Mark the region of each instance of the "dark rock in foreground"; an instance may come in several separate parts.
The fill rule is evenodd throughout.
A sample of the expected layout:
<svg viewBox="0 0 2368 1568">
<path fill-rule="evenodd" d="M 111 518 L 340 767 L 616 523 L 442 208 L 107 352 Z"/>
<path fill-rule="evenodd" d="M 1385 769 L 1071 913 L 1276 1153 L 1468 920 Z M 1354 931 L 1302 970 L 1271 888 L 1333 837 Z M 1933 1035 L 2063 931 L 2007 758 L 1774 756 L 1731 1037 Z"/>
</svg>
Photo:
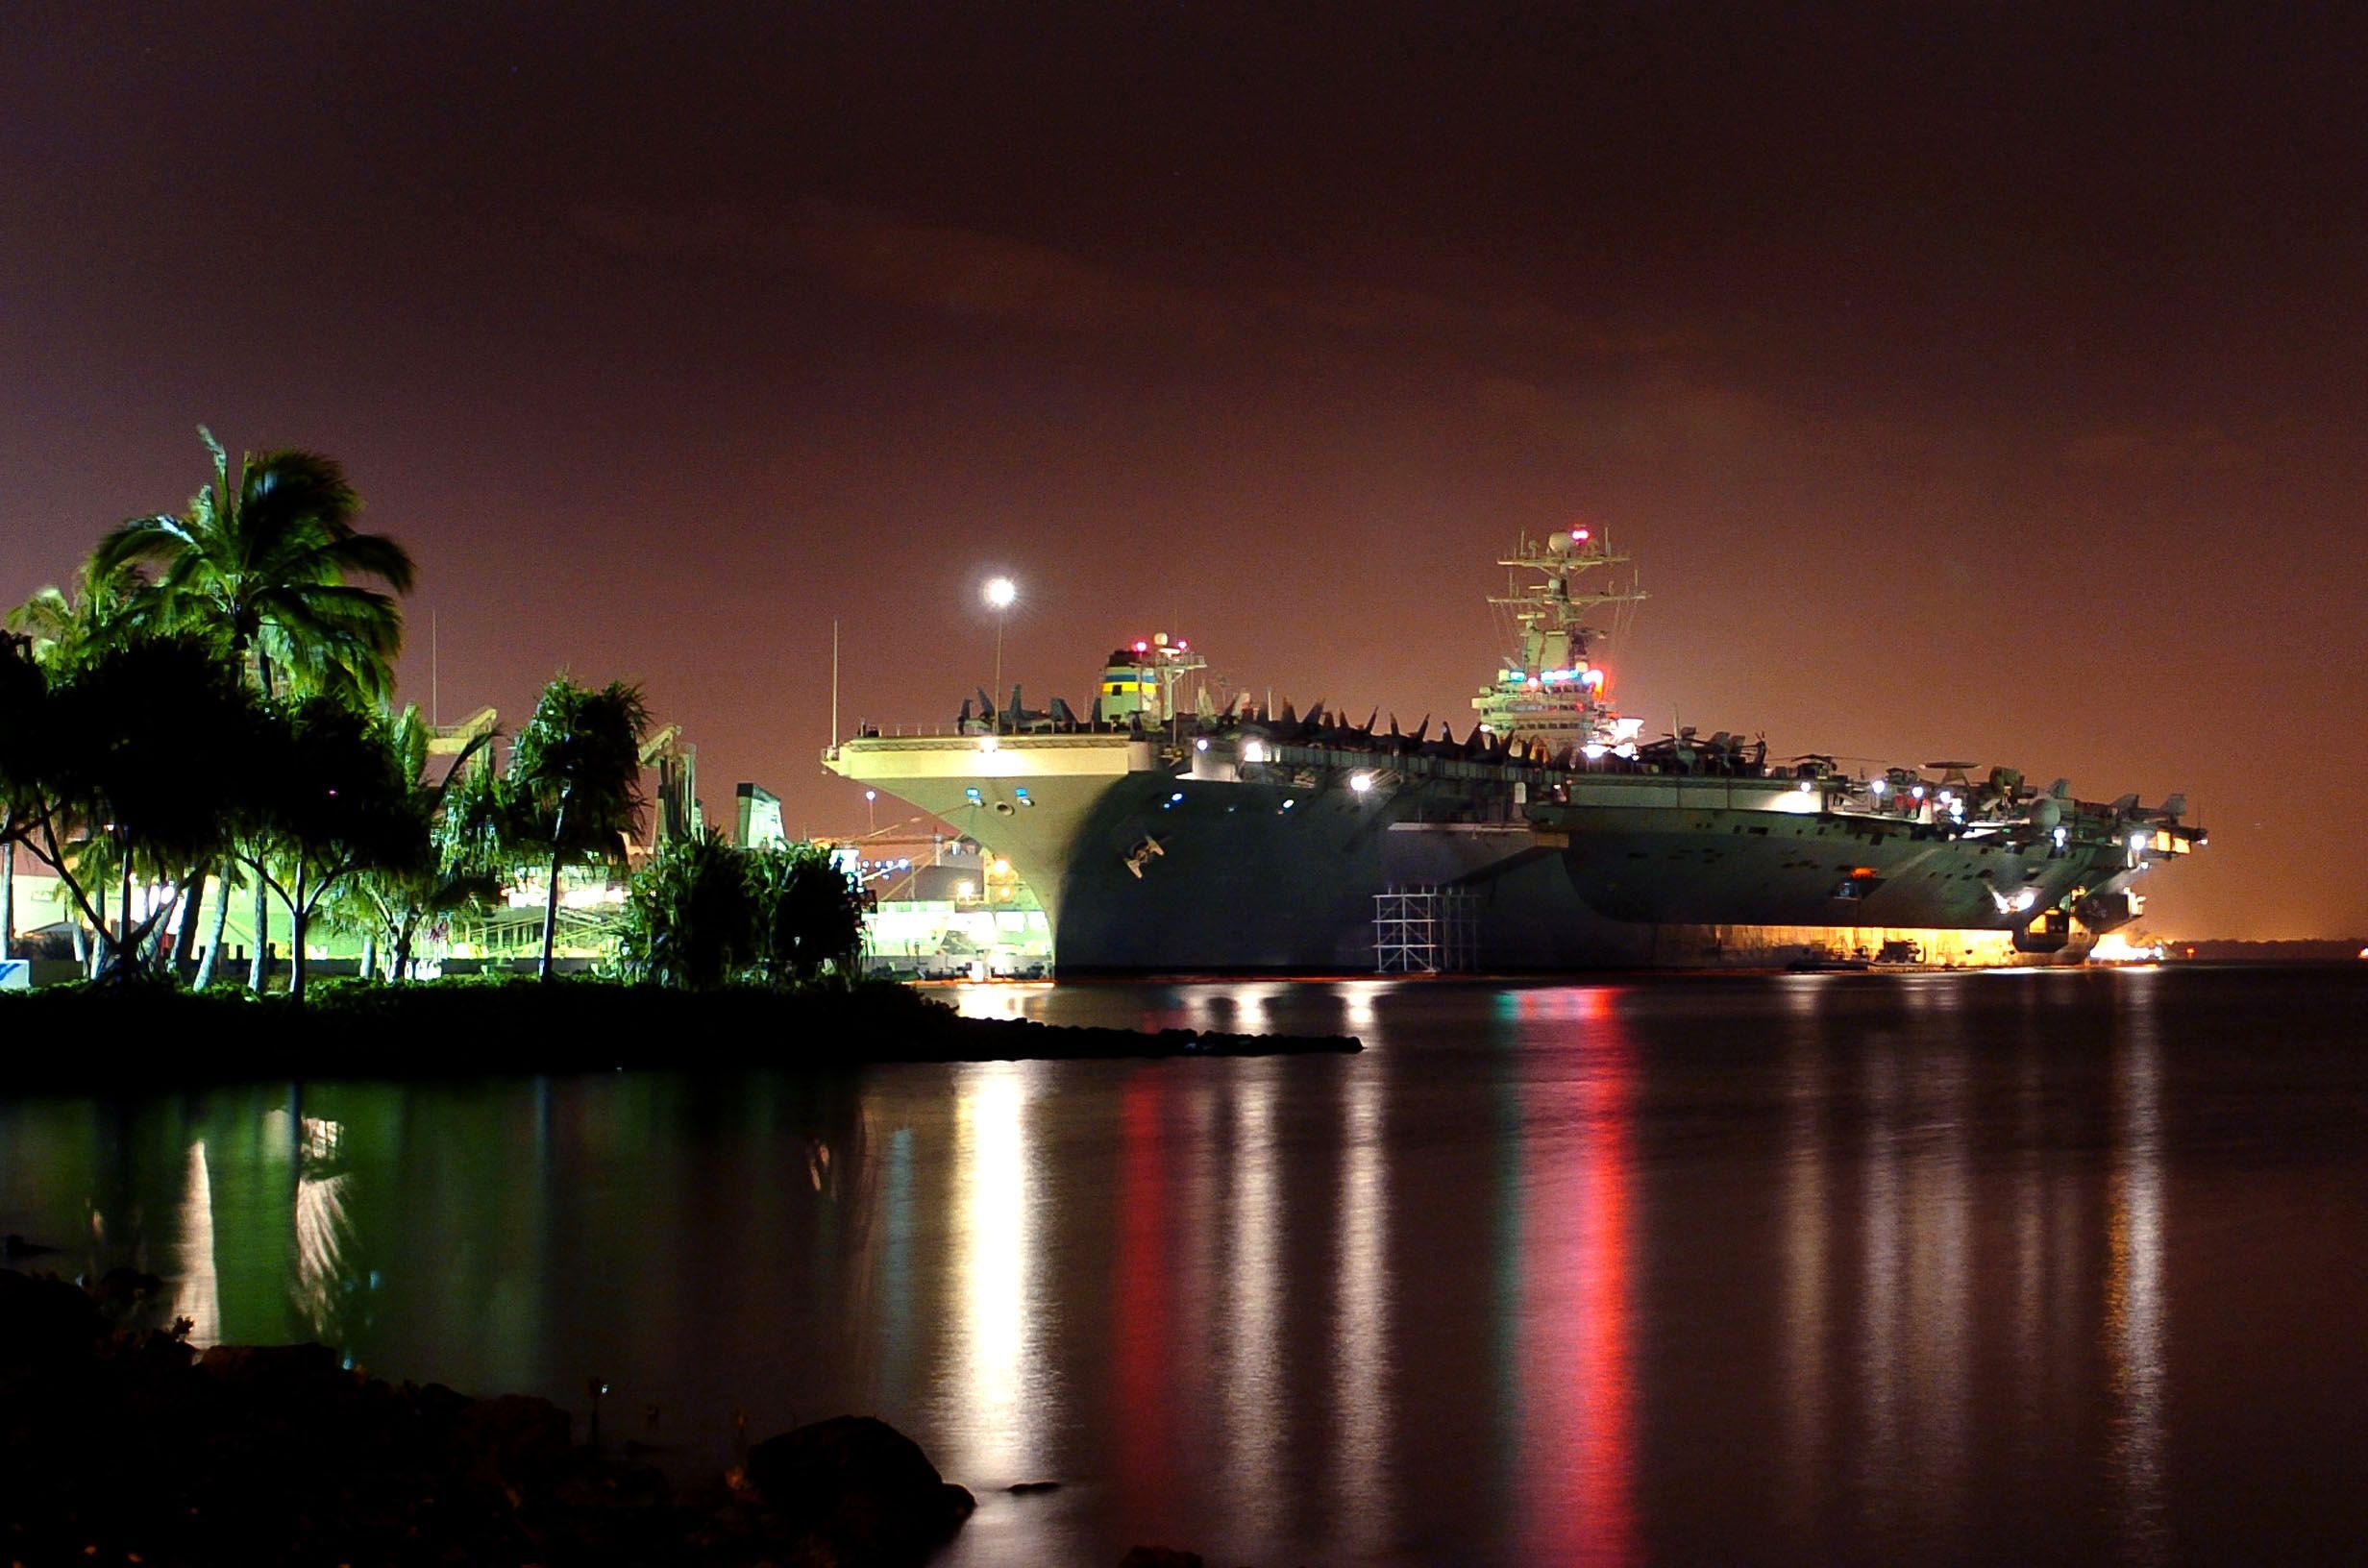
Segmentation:
<svg viewBox="0 0 2368 1568">
<path fill-rule="evenodd" d="M 565 1411 L 528 1396 L 471 1399 L 440 1385 L 391 1385 L 344 1367 L 326 1346 L 212 1347 L 199 1356 L 174 1333 L 115 1331 L 86 1292 L 64 1282 L 0 1270 L 0 1560 L 275 1565 L 544 1564 L 555 1568 L 664 1563 L 733 1568 L 917 1564 L 970 1513 L 970 1494 L 944 1482 L 916 1445 L 876 1420 L 843 1417 L 767 1441 L 751 1455 L 759 1496 L 724 1487 L 678 1495 L 657 1470 L 574 1447 Z"/>
<path fill-rule="evenodd" d="M 746 1468 L 748 1480 L 791 1531 L 801 1535 L 806 1556 L 832 1561 L 915 1568 L 974 1510 L 975 1501 L 966 1488 L 947 1483 L 913 1441 L 876 1418 L 844 1416 L 805 1426 L 759 1444 L 751 1452 Z"/>
</svg>

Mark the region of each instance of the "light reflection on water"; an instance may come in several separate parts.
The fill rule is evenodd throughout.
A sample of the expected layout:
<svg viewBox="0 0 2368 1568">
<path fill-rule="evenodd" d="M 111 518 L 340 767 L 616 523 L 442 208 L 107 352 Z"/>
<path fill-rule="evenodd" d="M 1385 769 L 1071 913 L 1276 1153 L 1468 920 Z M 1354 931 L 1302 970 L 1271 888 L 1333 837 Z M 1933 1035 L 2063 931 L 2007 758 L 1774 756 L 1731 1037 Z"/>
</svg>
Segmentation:
<svg viewBox="0 0 2368 1568">
<path fill-rule="evenodd" d="M 1339 1414 L 1337 1438 L 1332 1447 L 1331 1494 L 1339 1518 L 1338 1552 L 1349 1561 L 1373 1560 L 1389 1547 L 1394 1485 L 1388 1444 L 1393 1418 L 1390 1380 L 1392 1283 L 1388 1273 L 1386 1195 L 1387 1145 L 1378 1076 L 1362 1075 L 1351 1080 L 1343 1096 L 1342 1158 L 1337 1212 L 1339 1263 L 1332 1305 L 1340 1335 L 1333 1360 L 1332 1398 Z"/>
<path fill-rule="evenodd" d="M 219 1283 L 215 1268 L 211 1184 L 203 1139 L 189 1142 L 179 1222 L 180 1237 L 174 1246 L 173 1316 L 188 1322 L 188 1341 L 202 1349 L 222 1341 Z"/>
<path fill-rule="evenodd" d="M 1004 1484 L 1028 1479 L 1017 1473 L 1024 1458 L 1032 1453 L 1031 1431 L 1041 1396 L 1042 1353 L 1035 1337 L 1042 1326 L 1030 1312 L 1028 1274 L 1035 1258 L 1022 1066 L 999 1062 L 979 1068 L 955 1101 L 953 1255 L 951 1276 L 960 1293 L 958 1331 L 950 1348 L 946 1374 L 937 1381 L 937 1423 L 964 1436 L 944 1462 L 955 1472 Z"/>
<path fill-rule="evenodd" d="M 2150 972 L 2132 977 L 2132 988 L 2148 1004 L 2131 1009 L 2116 1053 L 2118 1154 L 2110 1181 L 2110 1234 L 2106 1303 L 2114 1395 L 2112 1458 L 2120 1491 L 2121 1543 L 2127 1559 L 2150 1565 L 2169 1560 L 2171 1544 L 2163 1498 L 2164 1342 L 2162 1143 L 2158 1022 L 2152 996 L 2159 976 Z"/>
<path fill-rule="evenodd" d="M 972 1011 L 1059 1019 L 1360 1033 L 1362 1057 L 911 1066 L 809 1078 L 611 1077 L 448 1087 L 281 1086 L 144 1101 L 0 1105 L 0 1226 L 72 1242 L 69 1268 L 148 1267 L 201 1342 L 323 1337 L 380 1373 L 580 1400 L 587 1374 L 615 1386 L 610 1417 L 685 1472 L 727 1462 L 737 1409 L 754 1435 L 842 1408 L 871 1409 L 905 1428 L 983 1502 L 948 1562 L 1110 1561 L 1134 1541 L 1165 1540 L 1228 1561 L 1637 1563 L 1647 1560 L 2182 1559 L 2309 1556 L 2366 1528 L 2358 1434 L 2330 1428 L 2302 1508 L 2227 1429 L 2259 1431 L 2260 1333 L 2337 1389 L 2368 1376 L 2350 1276 L 2323 1264 L 2368 1240 L 2350 1129 L 2368 1116 L 2368 1067 L 2354 1048 L 2358 982 L 2163 971 L 2144 975 L 1731 978 L 1534 988 L 1381 983 L 978 989 L 957 994 Z M 2234 1189 L 2256 1202 L 2237 1220 L 2273 1314 L 2209 1311 Z"/>
</svg>

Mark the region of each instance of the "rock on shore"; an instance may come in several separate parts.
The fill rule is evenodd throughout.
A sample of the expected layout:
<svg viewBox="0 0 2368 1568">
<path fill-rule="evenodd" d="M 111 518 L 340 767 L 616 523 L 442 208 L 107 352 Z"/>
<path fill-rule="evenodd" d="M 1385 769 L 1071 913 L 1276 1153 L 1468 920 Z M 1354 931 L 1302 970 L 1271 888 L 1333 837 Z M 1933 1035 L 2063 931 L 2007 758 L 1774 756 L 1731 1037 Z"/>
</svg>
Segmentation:
<svg viewBox="0 0 2368 1568">
<path fill-rule="evenodd" d="M 916 1444 L 877 1420 L 842 1417 L 770 1439 L 751 1453 L 749 1488 L 678 1493 L 657 1469 L 577 1448 L 565 1410 L 525 1395 L 472 1399 L 440 1385 L 391 1384 L 345 1368 L 326 1346 L 214 1347 L 199 1356 L 175 1332 L 118 1332 L 86 1292 L 64 1281 L 0 1272 L 0 1560 L 165 1564 L 546 1564 L 553 1568 L 634 1563 L 915 1568 L 971 1511 L 970 1494 L 945 1483 Z"/>
<path fill-rule="evenodd" d="M 746 1468 L 748 1481 L 813 1556 L 827 1551 L 830 1561 L 917 1565 L 970 1516 L 976 1504 L 968 1489 L 946 1483 L 916 1443 L 883 1422 L 870 1417 L 842 1416 L 805 1426 L 759 1444 L 751 1451 Z"/>
</svg>

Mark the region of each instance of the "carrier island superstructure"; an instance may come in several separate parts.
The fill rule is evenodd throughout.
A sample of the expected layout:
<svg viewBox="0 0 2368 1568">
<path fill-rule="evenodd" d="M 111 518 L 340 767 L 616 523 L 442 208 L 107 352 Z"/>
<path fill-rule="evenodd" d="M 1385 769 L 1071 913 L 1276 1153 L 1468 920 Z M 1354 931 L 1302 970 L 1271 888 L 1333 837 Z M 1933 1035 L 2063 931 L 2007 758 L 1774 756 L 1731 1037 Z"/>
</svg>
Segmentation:
<svg viewBox="0 0 2368 1568">
<path fill-rule="evenodd" d="M 2063 779 L 2036 787 L 2011 767 L 1840 765 L 1826 755 L 1771 761 L 1764 744 L 1685 727 L 1652 741 L 1612 706 L 1591 613 L 1640 599 L 1601 533 L 1577 527 L 1527 541 L 1503 559 L 1508 650 L 1477 697 L 1470 734 L 1329 712 L 1211 698 L 1200 653 L 1162 635 L 1114 649 L 1084 715 L 1057 698 L 1042 712 L 984 697 L 935 734 L 863 732 L 826 750 L 825 766 L 930 812 L 1008 862 L 1047 912 L 1058 974 L 1372 970 L 1396 899 L 1411 892 L 1445 910 L 1455 968 L 1552 971 L 1602 967 L 1898 963 L 1975 965 L 2077 962 L 2099 936 L 2136 918 L 2147 874 L 2207 842 L 2178 795 L 2151 808 L 2133 794 L 2103 803 L 2076 798 Z"/>
</svg>

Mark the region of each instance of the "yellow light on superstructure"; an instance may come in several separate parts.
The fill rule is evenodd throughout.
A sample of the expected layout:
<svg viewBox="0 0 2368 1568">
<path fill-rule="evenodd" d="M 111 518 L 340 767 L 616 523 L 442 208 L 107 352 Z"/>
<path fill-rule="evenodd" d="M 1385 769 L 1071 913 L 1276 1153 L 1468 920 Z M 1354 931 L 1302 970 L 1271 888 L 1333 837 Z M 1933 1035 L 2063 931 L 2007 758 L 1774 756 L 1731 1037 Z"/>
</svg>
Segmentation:
<svg viewBox="0 0 2368 1568">
<path fill-rule="evenodd" d="M 2097 940 L 2087 955 L 2090 962 L 2100 964 L 2146 964 L 2158 962 L 2164 957 L 2165 949 L 2162 943 L 2134 944 L 2118 933 L 2110 933 Z"/>
</svg>

